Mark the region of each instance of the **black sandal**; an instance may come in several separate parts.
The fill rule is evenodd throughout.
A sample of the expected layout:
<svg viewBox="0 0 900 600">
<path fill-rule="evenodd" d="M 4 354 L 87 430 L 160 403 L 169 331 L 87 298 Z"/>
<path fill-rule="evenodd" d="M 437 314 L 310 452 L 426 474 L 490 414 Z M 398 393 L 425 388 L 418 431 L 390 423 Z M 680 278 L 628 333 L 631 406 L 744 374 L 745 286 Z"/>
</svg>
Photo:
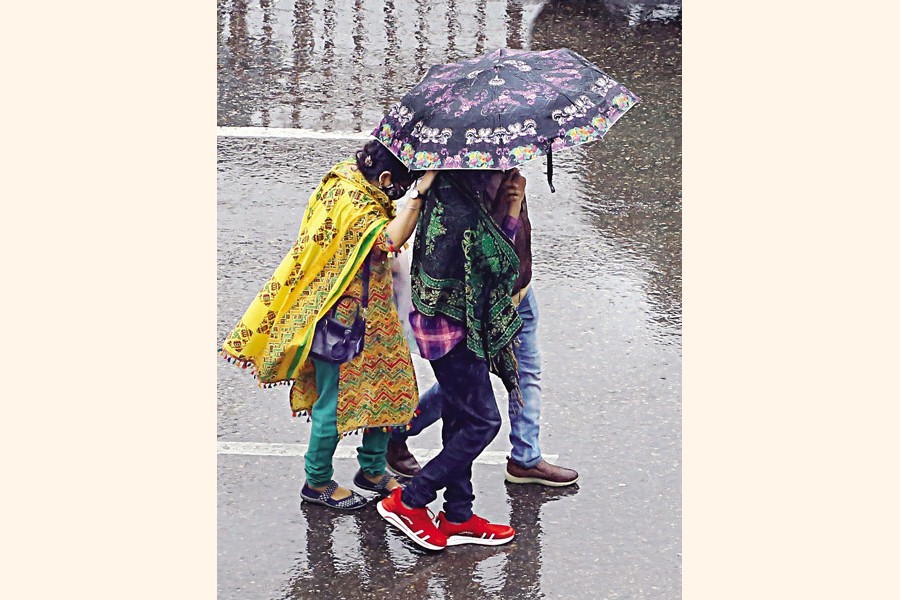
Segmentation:
<svg viewBox="0 0 900 600">
<path fill-rule="evenodd" d="M 379 480 L 373 483 L 366 478 L 362 470 L 358 470 L 353 480 L 354 485 L 363 490 L 376 493 L 383 497 L 387 497 L 392 491 L 387 488 L 387 483 L 394 477 L 388 473 L 383 474 Z"/>
<path fill-rule="evenodd" d="M 332 479 L 328 484 L 324 491 L 319 492 L 309 487 L 308 483 L 305 483 L 300 494 L 302 501 L 318 504 L 342 511 L 352 511 L 361 509 L 368 504 L 368 500 L 361 495 L 351 491 L 351 495 L 345 498 L 338 500 L 333 499 L 332 495 L 338 487 L 338 483 Z"/>
</svg>

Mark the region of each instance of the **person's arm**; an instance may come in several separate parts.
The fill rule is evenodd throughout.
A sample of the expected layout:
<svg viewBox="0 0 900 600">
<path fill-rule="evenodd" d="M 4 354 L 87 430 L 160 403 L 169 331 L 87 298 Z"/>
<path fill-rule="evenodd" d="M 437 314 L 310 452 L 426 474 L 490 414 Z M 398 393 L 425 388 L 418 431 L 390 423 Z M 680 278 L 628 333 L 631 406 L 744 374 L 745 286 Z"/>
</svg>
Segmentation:
<svg viewBox="0 0 900 600">
<path fill-rule="evenodd" d="M 505 176 L 498 189 L 498 201 L 507 204 L 507 209 L 506 214 L 501 224 L 501 228 L 510 238 L 514 240 L 519 227 L 519 218 L 525 194 L 526 178 L 519 173 L 518 169 L 513 169 Z"/>
<path fill-rule="evenodd" d="M 518 218 L 506 215 L 501 226 L 502 231 L 511 239 L 509 240 L 515 241 L 516 234 L 519 228 L 520 222 Z"/>
<path fill-rule="evenodd" d="M 392 242 L 395 248 L 399 249 L 411 236 L 417 223 L 420 210 L 424 199 L 424 195 L 429 189 L 437 171 L 429 170 L 420 178 L 410 190 L 416 189 L 419 197 L 407 199 L 406 203 L 400 208 L 396 217 L 389 222 L 385 229 L 387 235 Z"/>
</svg>

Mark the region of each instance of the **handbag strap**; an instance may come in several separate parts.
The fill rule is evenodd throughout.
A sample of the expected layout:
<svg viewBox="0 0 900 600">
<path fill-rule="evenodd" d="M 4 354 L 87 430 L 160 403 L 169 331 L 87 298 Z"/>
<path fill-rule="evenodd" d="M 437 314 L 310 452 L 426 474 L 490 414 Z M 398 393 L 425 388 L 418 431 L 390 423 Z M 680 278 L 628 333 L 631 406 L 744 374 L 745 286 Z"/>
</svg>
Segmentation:
<svg viewBox="0 0 900 600">
<path fill-rule="evenodd" d="M 367 308 L 368 302 L 368 292 L 370 269 L 371 252 L 366 258 L 363 265 L 363 280 L 362 301 L 362 305 L 363 309 Z"/>
<path fill-rule="evenodd" d="M 368 305 L 368 292 L 370 272 L 370 259 L 367 255 L 362 267 L 362 284 L 363 286 L 361 303 L 358 304 L 358 313 L 361 312 L 365 315 L 365 310 Z M 356 300 L 350 296 L 341 296 L 331 308 L 328 314 L 333 318 L 334 318 L 337 313 L 339 303 L 345 298 Z"/>
</svg>

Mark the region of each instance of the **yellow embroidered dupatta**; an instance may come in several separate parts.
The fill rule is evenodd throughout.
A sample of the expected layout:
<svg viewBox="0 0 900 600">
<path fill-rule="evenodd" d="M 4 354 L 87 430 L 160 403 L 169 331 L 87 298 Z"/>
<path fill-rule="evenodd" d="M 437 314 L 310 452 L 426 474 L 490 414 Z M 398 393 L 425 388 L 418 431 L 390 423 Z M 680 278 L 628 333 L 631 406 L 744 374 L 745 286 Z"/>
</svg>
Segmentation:
<svg viewBox="0 0 900 600">
<path fill-rule="evenodd" d="M 308 356 L 315 324 L 347 290 L 394 212 L 391 201 L 376 187 L 367 182 L 350 159 L 337 164 L 324 178 L 313 194 L 303 219 L 297 240 L 223 344 L 222 355 L 229 361 L 250 369 L 263 387 L 294 382 L 290 404 L 296 414 L 310 411 L 316 399 L 314 369 Z M 403 425 L 410 420 L 418 399 L 414 373 L 405 337 L 393 306 L 378 288 L 390 290 L 389 268 L 386 279 L 377 277 L 371 283 L 370 310 L 376 308 L 378 340 L 368 332 L 364 352 L 341 368 L 338 409 L 338 429 L 341 434 L 363 427 Z M 372 306 L 380 302 L 389 302 L 386 307 Z"/>
</svg>

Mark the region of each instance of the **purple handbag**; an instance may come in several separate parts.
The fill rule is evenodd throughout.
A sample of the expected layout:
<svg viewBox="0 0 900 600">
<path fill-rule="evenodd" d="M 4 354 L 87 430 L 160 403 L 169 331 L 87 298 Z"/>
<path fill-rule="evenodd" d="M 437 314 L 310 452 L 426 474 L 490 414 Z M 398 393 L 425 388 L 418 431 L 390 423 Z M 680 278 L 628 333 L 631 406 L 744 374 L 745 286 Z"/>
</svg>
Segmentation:
<svg viewBox="0 0 900 600">
<path fill-rule="evenodd" d="M 309 355 L 316 359 L 335 364 L 339 364 L 350 361 L 363 350 L 366 325 L 363 313 L 368 304 L 369 262 L 368 256 L 363 265 L 363 284 L 362 301 L 350 296 L 343 296 L 337 300 L 331 309 L 317 322 Z M 349 299 L 357 304 L 357 309 L 353 322 L 349 324 L 340 321 L 337 317 L 337 310 L 340 303 L 345 299 Z"/>
</svg>

